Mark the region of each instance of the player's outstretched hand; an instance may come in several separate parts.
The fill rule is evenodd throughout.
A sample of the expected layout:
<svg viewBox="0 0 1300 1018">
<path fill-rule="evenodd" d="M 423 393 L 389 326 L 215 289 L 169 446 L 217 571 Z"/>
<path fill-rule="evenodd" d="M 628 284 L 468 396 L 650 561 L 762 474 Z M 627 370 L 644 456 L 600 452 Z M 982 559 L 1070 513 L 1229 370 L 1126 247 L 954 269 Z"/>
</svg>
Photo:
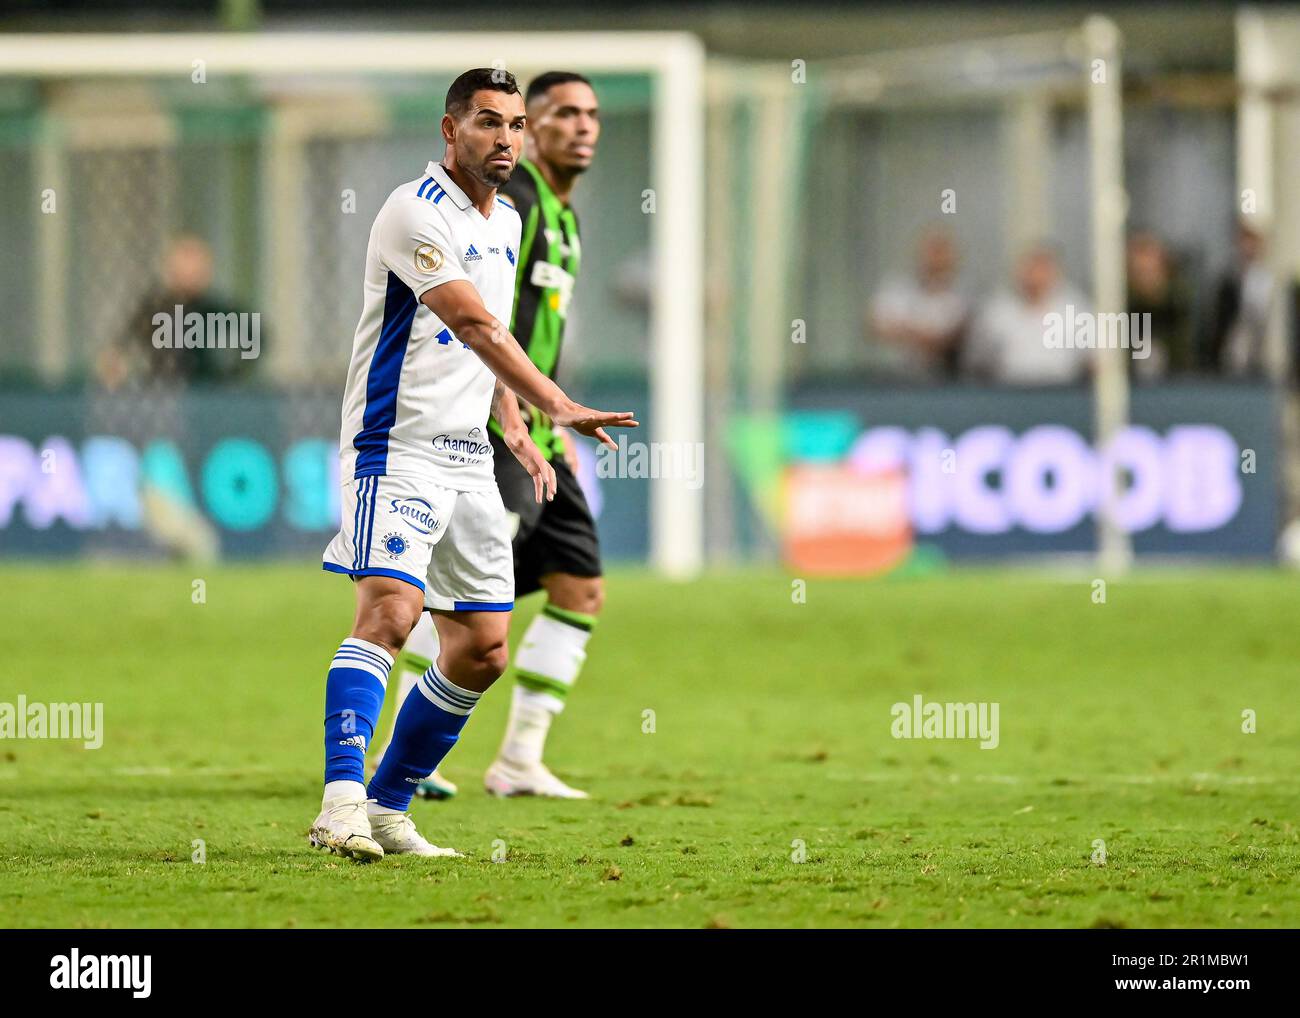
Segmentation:
<svg viewBox="0 0 1300 1018">
<path fill-rule="evenodd" d="M 556 474 L 551 464 L 542 454 L 540 450 L 526 430 L 505 436 L 506 443 L 516 458 L 533 479 L 536 502 L 553 501 L 557 485 Z"/>
<path fill-rule="evenodd" d="M 594 438 L 613 449 L 618 449 L 617 445 L 604 430 L 607 427 L 636 428 L 640 425 L 634 418 L 634 412 L 610 412 L 597 410 L 577 404 L 571 404 L 568 408 L 552 415 L 553 422 L 561 426 L 570 428 L 584 435 Z"/>
</svg>

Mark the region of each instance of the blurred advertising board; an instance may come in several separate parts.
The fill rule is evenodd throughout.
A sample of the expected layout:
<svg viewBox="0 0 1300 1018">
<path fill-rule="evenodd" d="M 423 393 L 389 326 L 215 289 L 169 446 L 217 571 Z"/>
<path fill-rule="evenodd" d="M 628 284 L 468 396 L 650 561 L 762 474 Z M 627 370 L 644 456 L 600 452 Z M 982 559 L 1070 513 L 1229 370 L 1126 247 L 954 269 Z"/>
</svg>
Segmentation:
<svg viewBox="0 0 1300 1018">
<path fill-rule="evenodd" d="M 779 538 L 790 566 L 834 572 L 873 572 L 897 557 L 909 539 L 953 557 L 990 557 L 1042 553 L 1079 553 L 1094 550 L 1104 466 L 1117 463 L 1125 482 L 1111 512 L 1141 555 L 1272 557 L 1279 523 L 1278 414 L 1276 396 L 1265 386 L 1179 383 L 1133 389 L 1129 425 L 1103 450 L 1093 443 L 1093 402 L 1088 390 L 876 389 L 823 386 L 801 388 L 780 420 L 738 419 L 730 434 L 731 453 L 756 515 Z"/>
<path fill-rule="evenodd" d="M 1133 389 L 1130 425 L 1108 451 L 1093 447 L 1091 395 L 1085 390 L 893 389 L 824 385 L 800 387 L 776 419 L 734 417 L 726 433 L 738 546 L 775 545 L 789 564 L 814 572 L 869 573 L 892 567 L 920 546 L 957 559 L 1086 552 L 1094 548 L 1101 464 L 1108 458 L 1121 464 L 1128 483 L 1114 511 L 1141 555 L 1269 558 L 1281 520 L 1277 396 L 1265 386 L 1185 383 Z M 0 393 L 0 555 L 190 554 L 241 557 L 318 555 L 338 525 L 337 394 L 235 390 L 125 396 L 23 391 Z M 611 561 L 645 557 L 650 477 L 639 475 L 625 450 L 602 471 L 590 443 L 582 443 L 581 480 L 597 515 L 604 553 Z M 628 388 L 590 394 L 597 405 L 645 407 L 646 393 Z"/>
<path fill-rule="evenodd" d="M 340 484 L 338 474 L 338 393 L 229 390 L 121 394 L 0 392 L 0 556 L 128 555 L 250 558 L 319 556 L 338 525 Z M 602 527 L 602 539 L 627 558 L 645 554 L 646 502 L 639 478 L 598 478 L 593 450 L 583 447 L 579 475 Z"/>
</svg>

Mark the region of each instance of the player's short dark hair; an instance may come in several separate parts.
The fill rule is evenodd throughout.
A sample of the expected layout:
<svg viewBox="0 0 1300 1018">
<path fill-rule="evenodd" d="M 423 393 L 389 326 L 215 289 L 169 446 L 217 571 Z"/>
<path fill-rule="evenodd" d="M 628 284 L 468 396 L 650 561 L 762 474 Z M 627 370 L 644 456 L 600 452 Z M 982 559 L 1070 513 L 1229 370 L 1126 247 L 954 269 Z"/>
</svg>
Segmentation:
<svg viewBox="0 0 1300 1018">
<path fill-rule="evenodd" d="M 445 111 L 455 117 L 461 117 L 467 112 L 470 101 L 476 92 L 482 90 L 492 90 L 510 94 L 518 94 L 520 90 L 514 76 L 509 72 L 502 69 L 486 68 L 475 68 L 464 72 L 453 81 L 446 94 Z"/>
<path fill-rule="evenodd" d="M 578 82 L 592 86 L 588 78 L 576 72 L 564 71 L 549 71 L 530 80 L 525 97 L 526 104 L 530 103 L 538 96 L 543 95 L 556 85 Z"/>
</svg>

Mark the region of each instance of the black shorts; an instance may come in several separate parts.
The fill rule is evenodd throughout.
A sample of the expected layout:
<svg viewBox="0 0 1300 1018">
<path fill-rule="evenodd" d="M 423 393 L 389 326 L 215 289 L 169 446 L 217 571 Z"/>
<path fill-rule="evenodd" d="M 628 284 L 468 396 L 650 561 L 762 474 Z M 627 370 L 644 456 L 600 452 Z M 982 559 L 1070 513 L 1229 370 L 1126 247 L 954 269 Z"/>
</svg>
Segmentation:
<svg viewBox="0 0 1300 1018">
<path fill-rule="evenodd" d="M 595 523 L 578 480 L 559 454 L 551 460 L 556 473 L 557 485 L 554 501 L 539 503 L 535 500 L 534 481 L 494 431 L 490 436 L 493 447 L 495 474 L 502 500 L 508 512 L 518 517 L 518 526 L 513 537 L 515 592 L 517 598 L 541 589 L 541 577 L 556 572 L 582 577 L 596 577 L 602 574 L 598 539 Z"/>
</svg>

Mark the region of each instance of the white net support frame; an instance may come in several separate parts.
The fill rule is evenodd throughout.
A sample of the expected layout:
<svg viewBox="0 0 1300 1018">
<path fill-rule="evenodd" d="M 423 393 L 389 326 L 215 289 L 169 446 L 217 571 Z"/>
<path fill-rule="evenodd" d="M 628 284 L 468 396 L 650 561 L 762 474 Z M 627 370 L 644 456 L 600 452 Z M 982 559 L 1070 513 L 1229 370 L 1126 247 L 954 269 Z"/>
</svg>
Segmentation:
<svg viewBox="0 0 1300 1018">
<path fill-rule="evenodd" d="M 674 32 L 520 33 L 375 32 L 371 33 L 169 34 L 16 34 L 0 36 L 0 76 L 46 79 L 165 76 L 189 79 L 199 59 L 207 76 L 447 73 L 479 65 L 533 73 L 554 66 L 572 66 L 590 73 L 644 73 L 652 80 L 649 189 L 654 192 L 649 376 L 651 434 L 641 439 L 685 449 L 703 441 L 704 93 L 705 51 L 695 35 Z M 650 485 L 650 565 L 669 578 L 687 579 L 697 574 L 703 563 L 703 503 L 698 491 L 670 481 Z M 47 357 L 56 358 L 67 326 L 58 299 L 43 299 L 42 345 Z M 42 278 L 58 279 L 61 267 L 57 244 L 42 245 Z M 291 260 L 272 255 L 271 264 L 277 272 Z M 288 275 L 274 285 L 289 285 Z"/>
</svg>

